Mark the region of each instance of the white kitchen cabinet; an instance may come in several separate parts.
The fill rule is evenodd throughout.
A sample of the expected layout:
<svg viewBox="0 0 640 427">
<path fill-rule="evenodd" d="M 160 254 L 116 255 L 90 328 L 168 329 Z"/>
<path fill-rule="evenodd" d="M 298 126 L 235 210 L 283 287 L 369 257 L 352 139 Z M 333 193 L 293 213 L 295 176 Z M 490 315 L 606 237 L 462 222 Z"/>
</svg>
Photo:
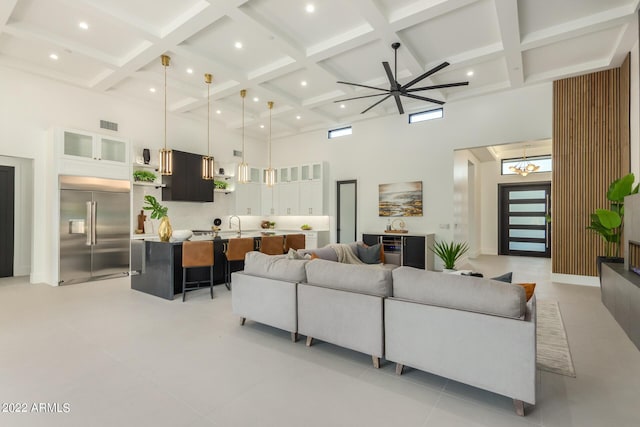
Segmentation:
<svg viewBox="0 0 640 427">
<path fill-rule="evenodd" d="M 261 215 L 261 185 L 259 181 L 259 175 L 258 177 L 258 182 L 251 182 L 243 184 L 238 182 L 235 187 L 235 198 L 236 204 L 235 215 Z"/>
<path fill-rule="evenodd" d="M 278 186 L 278 204 L 277 209 L 278 215 L 299 215 L 299 183 L 295 182 L 290 182 L 288 183 L 280 183 Z"/>
<path fill-rule="evenodd" d="M 324 204 L 323 183 L 320 181 L 303 181 L 299 183 L 299 215 L 324 215 Z"/>
<path fill-rule="evenodd" d="M 114 136 L 110 136 L 84 131 L 69 129 L 59 129 L 56 134 L 60 165 L 59 172 L 62 174 L 96 176 L 123 179 L 130 179 L 130 144 L 128 140 Z"/>
<path fill-rule="evenodd" d="M 280 185 L 277 184 L 272 187 L 269 187 L 265 185 L 262 185 L 261 190 L 261 207 L 262 215 L 270 216 L 278 214 L 278 209 L 279 195 Z"/>
<path fill-rule="evenodd" d="M 301 181 L 322 181 L 323 177 L 323 163 L 313 163 L 311 164 L 305 164 L 300 167 L 301 175 Z"/>
<path fill-rule="evenodd" d="M 300 179 L 300 166 L 289 166 L 287 167 L 281 167 L 277 169 L 277 181 L 281 183 L 285 183 L 298 182 Z"/>
</svg>

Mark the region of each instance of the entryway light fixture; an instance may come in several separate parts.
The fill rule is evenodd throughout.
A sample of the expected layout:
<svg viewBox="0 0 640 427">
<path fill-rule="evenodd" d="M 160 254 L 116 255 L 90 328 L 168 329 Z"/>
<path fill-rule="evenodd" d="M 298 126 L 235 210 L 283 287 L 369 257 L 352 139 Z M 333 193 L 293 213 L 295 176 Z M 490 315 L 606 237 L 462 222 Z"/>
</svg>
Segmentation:
<svg viewBox="0 0 640 427">
<path fill-rule="evenodd" d="M 244 111 L 246 92 L 245 88 L 240 91 L 240 95 L 242 99 L 242 161 L 238 167 L 238 183 L 248 183 L 250 179 L 249 174 L 249 167 L 245 160 L 245 137 L 244 132 L 245 128 Z"/>
<path fill-rule="evenodd" d="M 269 164 L 268 169 L 265 170 L 265 183 L 268 187 L 272 187 L 275 183 L 275 171 L 272 167 L 271 158 L 271 145 L 272 123 L 271 125 L 272 110 L 274 103 L 272 100 L 267 103 L 269 110 L 269 133 L 268 148 L 268 152 Z"/>
<path fill-rule="evenodd" d="M 509 167 L 509 170 L 522 176 L 526 176 L 530 173 L 535 172 L 541 167 L 539 166 L 527 161 L 526 154 L 526 146 L 523 150 L 523 157 L 521 161 L 516 164 Z"/>
<path fill-rule="evenodd" d="M 207 73 L 204 76 L 205 83 L 207 84 L 207 99 L 208 103 L 207 116 L 207 155 L 202 157 L 202 178 L 205 180 L 214 180 L 214 157 L 210 155 L 210 85 L 212 81 L 212 75 Z"/>
<path fill-rule="evenodd" d="M 170 64 L 170 57 L 166 55 L 161 55 L 161 62 L 164 68 L 164 148 L 160 150 L 159 168 L 161 175 L 172 175 L 172 151 L 167 148 L 167 82 L 167 68 Z"/>
</svg>

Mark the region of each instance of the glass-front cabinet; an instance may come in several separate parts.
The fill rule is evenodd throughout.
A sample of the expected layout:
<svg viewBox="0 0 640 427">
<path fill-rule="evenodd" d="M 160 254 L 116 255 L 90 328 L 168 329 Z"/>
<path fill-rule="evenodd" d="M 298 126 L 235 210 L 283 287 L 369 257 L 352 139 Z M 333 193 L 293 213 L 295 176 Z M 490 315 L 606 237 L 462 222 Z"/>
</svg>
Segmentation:
<svg viewBox="0 0 640 427">
<path fill-rule="evenodd" d="M 71 130 L 62 130 L 62 155 L 66 157 L 95 161 L 100 161 L 111 162 L 123 165 L 129 165 L 129 145 L 127 140 L 86 132 Z"/>
</svg>

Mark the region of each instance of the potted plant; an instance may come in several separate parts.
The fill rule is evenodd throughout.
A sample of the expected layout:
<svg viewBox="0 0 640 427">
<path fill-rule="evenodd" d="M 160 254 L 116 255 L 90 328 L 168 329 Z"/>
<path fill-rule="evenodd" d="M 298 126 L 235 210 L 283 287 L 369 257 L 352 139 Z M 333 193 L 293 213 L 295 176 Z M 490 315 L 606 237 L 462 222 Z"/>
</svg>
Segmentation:
<svg viewBox="0 0 640 427">
<path fill-rule="evenodd" d="M 465 242 L 456 243 L 456 242 L 435 241 L 433 247 L 429 249 L 443 261 L 445 271 L 448 270 L 454 270 L 456 261 L 469 250 L 468 244 Z"/>
<path fill-rule="evenodd" d="M 133 172 L 133 176 L 135 181 L 146 182 L 153 182 L 156 180 L 156 176 L 153 172 L 141 170 L 137 170 Z"/>
<path fill-rule="evenodd" d="M 226 181 L 214 180 L 214 188 L 216 189 L 220 189 L 224 190 L 228 188 L 228 184 Z"/>
<path fill-rule="evenodd" d="M 144 197 L 146 206 L 143 207 L 144 210 L 149 210 L 151 219 L 158 219 L 161 221 L 158 229 L 158 233 L 159 237 L 162 242 L 168 242 L 172 234 L 172 228 L 167 215 L 168 208 L 163 206 L 158 202 L 154 196 L 148 195 Z"/>
<path fill-rule="evenodd" d="M 615 262 L 620 263 L 625 260 L 620 257 L 624 222 L 624 198 L 629 195 L 638 193 L 639 185 L 633 185 L 635 178 L 633 173 L 629 173 L 611 183 L 606 195 L 610 205 L 610 209 L 598 209 L 590 215 L 591 223 L 586 229 L 593 231 L 603 239 L 605 247 L 605 255 L 597 257 L 597 264 L 598 276 L 600 273 L 600 264 L 603 262 Z"/>
</svg>

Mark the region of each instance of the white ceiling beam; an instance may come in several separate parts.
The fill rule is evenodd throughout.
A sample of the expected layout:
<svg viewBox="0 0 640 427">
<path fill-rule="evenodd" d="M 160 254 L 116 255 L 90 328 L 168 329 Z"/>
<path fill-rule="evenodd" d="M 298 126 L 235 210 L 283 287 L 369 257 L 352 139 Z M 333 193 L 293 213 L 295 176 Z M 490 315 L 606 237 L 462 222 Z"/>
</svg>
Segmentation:
<svg viewBox="0 0 640 427">
<path fill-rule="evenodd" d="M 13 12 L 17 4 L 17 0 L 3 0 L 0 4 L 0 34 L 5 31 L 5 27 Z"/>
<path fill-rule="evenodd" d="M 603 58 L 565 67 L 551 70 L 544 72 L 528 75 L 525 81 L 528 84 L 552 81 L 576 76 L 600 71 L 611 68 L 610 62 L 609 58 Z"/>
<path fill-rule="evenodd" d="M 624 6 L 613 9 L 609 9 L 599 13 L 540 30 L 526 34 L 522 38 L 521 46 L 523 51 L 532 49 L 565 40 L 608 29 L 625 24 L 633 20 L 638 20 L 634 9 L 628 6 Z"/>
<path fill-rule="evenodd" d="M 524 82 L 524 76 L 522 54 L 520 47 L 520 34 L 518 8 L 518 2 L 511 0 L 494 0 L 502 42 L 507 71 L 512 88 L 517 88 L 523 86 Z"/>
<path fill-rule="evenodd" d="M 395 11 L 390 14 L 389 19 L 390 26 L 392 30 L 397 32 L 440 16 L 479 1 L 480 0 L 423 0 L 411 4 Z"/>
</svg>

